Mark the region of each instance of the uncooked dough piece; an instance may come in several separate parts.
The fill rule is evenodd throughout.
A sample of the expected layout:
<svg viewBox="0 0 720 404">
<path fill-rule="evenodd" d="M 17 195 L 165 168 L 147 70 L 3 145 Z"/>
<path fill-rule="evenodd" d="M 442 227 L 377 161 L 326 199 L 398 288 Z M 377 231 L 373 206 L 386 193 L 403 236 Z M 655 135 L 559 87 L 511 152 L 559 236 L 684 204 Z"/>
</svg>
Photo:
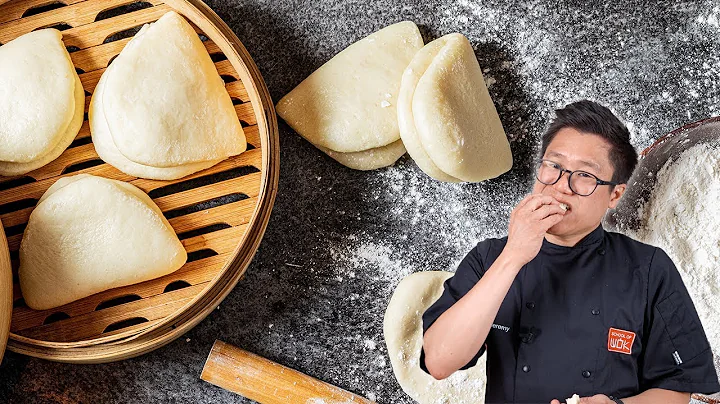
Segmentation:
<svg viewBox="0 0 720 404">
<path fill-rule="evenodd" d="M 398 102 L 398 120 L 401 137 L 409 154 L 420 168 L 428 175 L 438 180 L 446 182 L 461 182 L 461 180 L 447 174 L 437 167 L 423 147 L 416 131 L 412 108 L 412 102 L 416 87 L 421 77 L 433 60 L 434 57 L 447 42 L 441 38 L 432 42 L 424 47 L 415 57 L 404 71 Z"/>
<path fill-rule="evenodd" d="M 340 163 L 348 167 L 353 169 L 366 171 L 389 166 L 393 164 L 407 152 L 401 140 L 398 140 L 385 146 L 358 152 L 343 153 L 334 151 L 320 146 L 316 146 L 321 150 Z"/>
<path fill-rule="evenodd" d="M 438 271 L 417 272 L 404 278 L 397 287 L 386 310 L 384 321 L 384 335 L 394 373 L 400 385 L 407 394 L 421 404 L 455 403 L 484 404 L 486 377 L 486 355 L 481 356 L 476 365 L 466 370 L 459 370 L 446 379 L 438 381 L 421 369 L 419 363 L 421 349 L 423 341 L 422 322 L 422 315 L 443 293 L 443 282 L 452 276 L 450 272 Z"/>
<path fill-rule="evenodd" d="M 18 272 L 23 297 L 30 308 L 41 310 L 57 307 L 108 289 L 138 283 L 166 275 L 180 268 L 187 261 L 187 253 L 171 226 L 151 199 L 140 190 L 130 184 L 89 175 L 79 175 L 58 181 L 46 191 L 31 215 L 20 246 L 20 266 Z"/>
<path fill-rule="evenodd" d="M 94 142 L 98 142 L 97 152 L 102 159 L 131 175 L 155 179 L 171 179 L 178 178 L 211 166 L 226 158 L 244 152 L 247 146 L 246 138 L 229 95 L 206 49 L 189 23 L 172 10 L 152 24 L 144 26 L 126 46 L 105 72 L 91 101 L 90 124 Z"/>
<path fill-rule="evenodd" d="M 0 175 L 10 176 L 23 174 L 43 166 L 55 159 L 72 143 L 82 124 L 84 108 L 84 93 L 80 80 L 62 40 L 62 34 L 57 29 L 44 29 L 23 35 L 0 47 Z"/>
<path fill-rule="evenodd" d="M 570 398 L 569 397 L 566 401 L 566 404 L 580 404 L 580 399 L 579 395 L 575 394 Z"/>
<path fill-rule="evenodd" d="M 498 176 L 512 168 L 512 154 L 498 115 L 488 91 L 472 47 L 467 38 L 460 34 L 449 34 L 430 43 L 417 53 L 403 74 L 398 105 L 398 114 L 401 135 L 410 155 L 427 174 L 441 181 L 458 181 L 477 182 Z"/>
<path fill-rule="evenodd" d="M 400 140 L 396 107 L 402 72 L 424 43 L 417 27 L 413 22 L 405 21 L 387 27 L 364 38 L 346 48 L 314 72 L 277 103 L 277 112 L 292 128 L 314 145 L 324 151 L 328 150 L 338 153 L 349 153 L 362 152 L 387 146 Z M 390 156 L 398 153 L 385 154 L 374 163 L 359 166 L 386 166 Z M 335 159 L 344 164 L 344 159 Z"/>
</svg>

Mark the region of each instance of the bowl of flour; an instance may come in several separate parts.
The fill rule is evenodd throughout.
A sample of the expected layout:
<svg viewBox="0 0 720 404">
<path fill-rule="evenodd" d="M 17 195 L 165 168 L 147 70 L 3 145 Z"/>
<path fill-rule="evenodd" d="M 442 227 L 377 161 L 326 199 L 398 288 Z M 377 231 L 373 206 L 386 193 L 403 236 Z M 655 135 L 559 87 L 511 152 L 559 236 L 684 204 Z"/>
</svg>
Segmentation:
<svg viewBox="0 0 720 404">
<path fill-rule="evenodd" d="M 637 168 L 628 183 L 628 188 L 618 207 L 605 217 L 605 226 L 609 229 L 623 233 L 637 240 L 662 248 L 673 260 L 694 302 L 714 354 L 716 371 L 720 374 L 720 270 L 717 265 L 720 261 L 720 116 L 697 122 L 676 130 L 663 137 L 642 152 Z M 720 394 L 709 397 L 694 397 L 708 403 L 720 403 Z"/>
</svg>

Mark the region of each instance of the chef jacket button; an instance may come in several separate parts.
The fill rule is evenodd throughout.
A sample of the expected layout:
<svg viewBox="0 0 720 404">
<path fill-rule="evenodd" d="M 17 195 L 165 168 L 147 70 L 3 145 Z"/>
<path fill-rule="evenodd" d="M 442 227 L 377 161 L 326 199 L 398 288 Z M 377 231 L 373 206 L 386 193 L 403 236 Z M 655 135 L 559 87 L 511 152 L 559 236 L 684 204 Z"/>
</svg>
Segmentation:
<svg viewBox="0 0 720 404">
<path fill-rule="evenodd" d="M 605 251 L 606 252 L 604 248 L 602 248 L 598 250 L 598 253 L 601 255 L 605 255 Z"/>
<path fill-rule="evenodd" d="M 528 365 L 524 365 L 522 368 L 523 372 L 528 373 L 530 371 L 530 367 Z"/>
<path fill-rule="evenodd" d="M 582 372 L 582 376 L 585 378 L 589 378 L 591 376 L 591 372 L 587 370 L 586 370 Z"/>
<path fill-rule="evenodd" d="M 591 311 L 592 315 L 599 315 L 600 313 L 601 312 L 597 309 L 592 309 Z"/>
<path fill-rule="evenodd" d="M 533 310 L 535 307 L 535 303 L 533 302 L 528 302 L 526 305 L 526 306 L 528 309 Z"/>
</svg>

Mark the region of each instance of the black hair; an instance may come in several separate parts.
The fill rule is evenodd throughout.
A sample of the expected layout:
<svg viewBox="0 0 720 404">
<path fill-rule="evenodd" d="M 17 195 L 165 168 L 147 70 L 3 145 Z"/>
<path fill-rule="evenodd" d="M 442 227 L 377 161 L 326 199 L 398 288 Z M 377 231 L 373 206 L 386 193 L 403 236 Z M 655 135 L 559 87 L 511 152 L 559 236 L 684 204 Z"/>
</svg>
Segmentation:
<svg viewBox="0 0 720 404">
<path fill-rule="evenodd" d="M 611 147 L 609 154 L 609 158 L 614 168 L 614 172 L 611 181 L 623 184 L 629 180 L 637 164 L 638 154 L 630 142 L 630 134 L 627 128 L 608 108 L 590 100 L 583 100 L 569 104 L 561 109 L 555 110 L 556 116 L 542 137 L 541 156 L 545 154 L 546 149 L 559 131 L 564 128 L 570 127 L 582 132 L 596 135 L 601 137 L 610 143 Z"/>
</svg>

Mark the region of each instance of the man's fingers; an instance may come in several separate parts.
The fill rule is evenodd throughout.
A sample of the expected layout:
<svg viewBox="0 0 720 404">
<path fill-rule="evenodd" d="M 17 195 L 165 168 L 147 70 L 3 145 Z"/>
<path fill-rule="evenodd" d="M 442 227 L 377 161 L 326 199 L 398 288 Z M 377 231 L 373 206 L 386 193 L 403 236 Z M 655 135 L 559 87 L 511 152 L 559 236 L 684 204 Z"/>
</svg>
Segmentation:
<svg viewBox="0 0 720 404">
<path fill-rule="evenodd" d="M 594 404 L 605 403 L 609 400 L 607 396 L 600 394 L 589 397 L 581 397 L 579 401 L 580 404 Z"/>
<path fill-rule="evenodd" d="M 517 204 L 516 209 L 520 209 L 524 206 L 532 199 L 539 194 L 530 194 L 526 196 Z"/>
<path fill-rule="evenodd" d="M 543 205 L 533 212 L 532 213 L 532 217 L 537 220 L 541 220 L 551 215 L 558 214 L 562 216 L 565 214 L 565 211 L 557 205 Z"/>
<path fill-rule="evenodd" d="M 553 399 L 550 404 L 561 404 L 557 399 Z"/>
<path fill-rule="evenodd" d="M 538 193 L 534 194 L 529 194 L 524 197 L 517 206 L 519 208 L 526 205 L 529 202 L 542 197 L 547 197 L 547 195 L 546 195 Z"/>
<path fill-rule="evenodd" d="M 550 196 L 546 195 L 540 195 L 527 202 L 525 208 L 531 210 L 529 211 L 534 211 L 544 205 L 550 205 L 552 204 L 559 205 L 559 202 L 554 198 Z"/>
<path fill-rule="evenodd" d="M 546 231 L 562 220 L 564 216 L 561 214 L 552 214 L 548 216 L 541 220 L 542 226 L 543 224 L 544 231 Z"/>
</svg>

